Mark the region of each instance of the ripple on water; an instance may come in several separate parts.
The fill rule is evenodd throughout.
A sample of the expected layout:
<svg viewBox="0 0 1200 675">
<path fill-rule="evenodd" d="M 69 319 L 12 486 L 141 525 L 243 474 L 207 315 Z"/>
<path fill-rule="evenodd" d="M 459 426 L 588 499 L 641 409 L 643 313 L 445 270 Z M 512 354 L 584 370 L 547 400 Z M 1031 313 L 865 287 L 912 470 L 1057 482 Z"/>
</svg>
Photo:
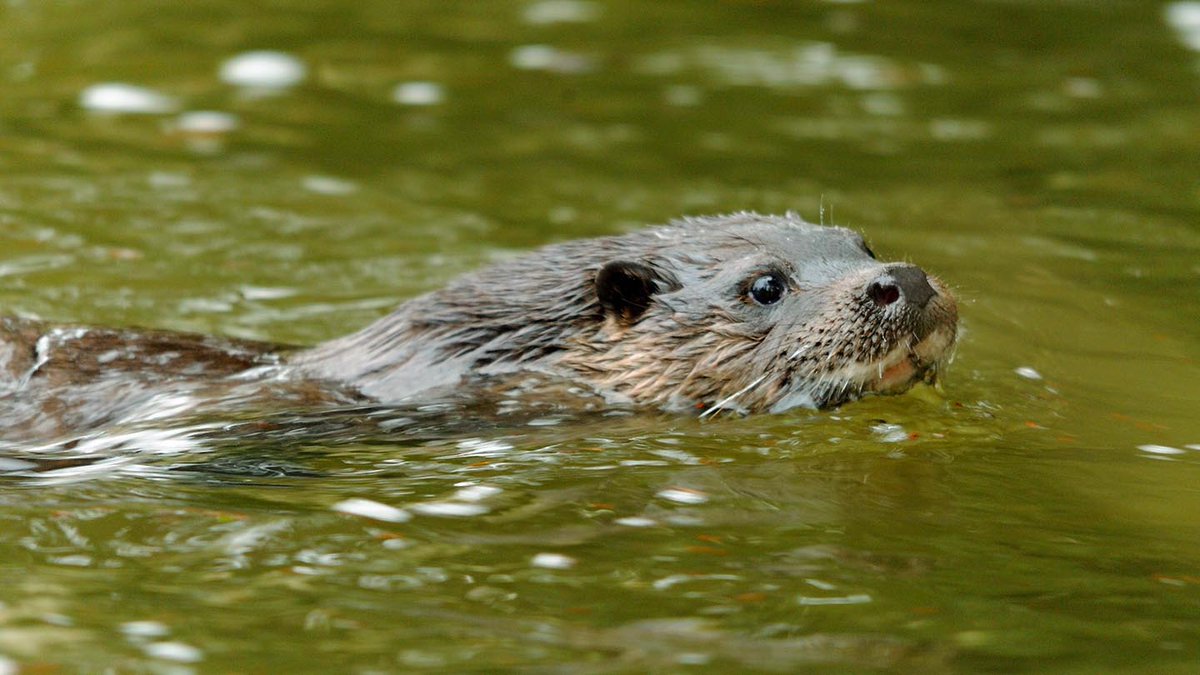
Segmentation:
<svg viewBox="0 0 1200 675">
<path fill-rule="evenodd" d="M 411 519 L 411 515 L 404 510 L 374 501 L 360 498 L 352 498 L 336 503 L 331 507 L 334 511 L 373 519 L 387 522 L 402 523 Z"/>
<path fill-rule="evenodd" d="M 659 498 L 679 504 L 696 505 L 707 503 L 709 499 L 708 495 L 704 492 L 696 489 L 680 487 L 672 487 L 660 491 L 656 494 Z"/>
<path fill-rule="evenodd" d="M 1185 454 L 1185 450 L 1169 446 L 1151 444 L 1139 445 L 1137 448 L 1143 452 L 1155 455 L 1180 455 Z"/>
<path fill-rule="evenodd" d="M 646 528 L 655 527 L 659 525 L 658 521 L 649 518 L 633 516 L 616 519 L 612 523 L 622 526 L 636 528 Z"/>
<path fill-rule="evenodd" d="M 840 86 L 856 90 L 892 90 L 920 84 L 931 85 L 942 84 L 944 76 L 937 67 L 925 65 L 903 65 L 880 56 L 845 52 L 830 42 L 804 42 L 776 48 L 732 46 L 711 44 L 679 51 L 664 51 L 643 56 L 636 63 L 636 70 L 650 75 L 675 75 L 690 69 L 699 71 L 722 83 L 780 88 Z"/>
<path fill-rule="evenodd" d="M 467 484 L 454 492 L 451 499 L 455 501 L 468 502 L 479 502 L 499 494 L 504 490 L 494 486 Z"/>
<path fill-rule="evenodd" d="M 744 579 L 741 576 L 732 574 L 675 574 L 655 580 L 651 586 L 656 590 L 665 590 L 680 584 L 690 584 L 711 581 L 740 581 Z"/>
<path fill-rule="evenodd" d="M 458 441 L 457 448 L 461 451 L 452 456 L 456 458 L 472 457 L 493 458 L 499 458 L 508 456 L 515 450 L 514 446 L 505 440 L 474 438 Z"/>
<path fill-rule="evenodd" d="M 797 598 L 797 603 L 806 606 L 850 605 L 859 604 L 864 604 L 872 602 L 871 596 L 866 594 L 852 594 L 844 596 L 819 597 L 809 596 L 801 596 Z"/>
<path fill-rule="evenodd" d="M 489 508 L 481 504 L 446 501 L 439 502 L 427 502 L 414 504 L 409 508 L 413 511 L 423 515 L 438 517 L 472 517 L 486 514 L 490 512 Z"/>
<path fill-rule="evenodd" d="M 871 431 L 879 442 L 888 443 L 898 443 L 910 440 L 910 434 L 902 425 L 889 423 L 882 423 L 871 426 Z"/>
</svg>

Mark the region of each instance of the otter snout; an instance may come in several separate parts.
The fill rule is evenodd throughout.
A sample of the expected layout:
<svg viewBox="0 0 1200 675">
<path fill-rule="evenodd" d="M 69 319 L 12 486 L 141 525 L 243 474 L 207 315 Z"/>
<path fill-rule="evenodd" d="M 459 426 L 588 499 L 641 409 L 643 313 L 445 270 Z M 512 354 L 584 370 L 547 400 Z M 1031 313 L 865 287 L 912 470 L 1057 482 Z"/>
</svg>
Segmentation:
<svg viewBox="0 0 1200 675">
<path fill-rule="evenodd" d="M 872 299 L 878 307 L 884 308 L 902 299 L 918 308 L 924 308 L 937 293 L 930 283 L 926 274 L 921 268 L 909 264 L 900 263 L 887 266 L 884 272 L 869 282 L 866 288 L 866 295 Z"/>
</svg>

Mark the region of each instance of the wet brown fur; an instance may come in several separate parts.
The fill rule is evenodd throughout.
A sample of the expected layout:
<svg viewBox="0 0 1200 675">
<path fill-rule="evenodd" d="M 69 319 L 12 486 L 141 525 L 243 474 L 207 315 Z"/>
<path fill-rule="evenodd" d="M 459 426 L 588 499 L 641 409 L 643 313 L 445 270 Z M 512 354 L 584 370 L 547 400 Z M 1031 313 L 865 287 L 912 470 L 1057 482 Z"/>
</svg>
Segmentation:
<svg viewBox="0 0 1200 675">
<path fill-rule="evenodd" d="M 857 234 L 844 229 L 812 225 L 795 216 L 738 215 L 690 219 L 622 236 L 557 244 L 455 280 L 445 288 L 413 300 L 363 330 L 300 354 L 291 362 L 308 373 L 351 381 L 368 395 L 384 400 L 405 400 L 426 391 L 458 386 L 466 378 L 532 370 L 564 375 L 636 403 L 677 409 L 708 406 L 727 400 L 731 407 L 748 411 L 835 405 L 872 390 L 870 382 L 836 380 L 838 369 L 874 362 L 906 341 L 917 342 L 936 330 L 950 333 L 931 360 L 917 364 L 922 372 L 934 368 L 952 343 L 957 311 L 952 296 L 933 278 L 935 297 L 926 309 L 901 303 L 881 311 L 863 292 L 869 281 L 896 267 L 875 261 Z M 624 261 L 644 277 L 621 291 L 651 288 L 650 297 L 602 302 L 602 269 Z M 757 307 L 745 290 L 755 277 L 773 269 L 787 276 L 791 294 L 776 308 Z"/>
<path fill-rule="evenodd" d="M 2 438 L 35 438 L 139 420 L 168 408 L 235 410 L 271 403 L 302 407 L 361 401 L 391 404 L 418 400 L 509 375 L 533 372 L 580 383 L 613 399 L 672 409 L 732 409 L 749 412 L 836 405 L 873 391 L 896 391 L 935 373 L 953 346 L 957 312 L 953 297 L 930 276 L 928 306 L 902 301 L 885 306 L 867 293 L 871 283 L 907 266 L 877 262 L 857 233 L 809 224 L 794 216 L 743 214 L 686 220 L 621 236 L 559 243 L 456 279 L 441 290 L 413 299 L 364 329 L 307 350 L 290 351 L 277 345 L 169 332 L 51 327 L 39 322 L 12 318 L 0 321 L 0 417 L 6 425 Z M 760 306 L 748 290 L 763 274 L 785 280 L 786 292 L 776 306 Z M 899 364 L 898 374 L 888 381 L 883 370 Z"/>
</svg>

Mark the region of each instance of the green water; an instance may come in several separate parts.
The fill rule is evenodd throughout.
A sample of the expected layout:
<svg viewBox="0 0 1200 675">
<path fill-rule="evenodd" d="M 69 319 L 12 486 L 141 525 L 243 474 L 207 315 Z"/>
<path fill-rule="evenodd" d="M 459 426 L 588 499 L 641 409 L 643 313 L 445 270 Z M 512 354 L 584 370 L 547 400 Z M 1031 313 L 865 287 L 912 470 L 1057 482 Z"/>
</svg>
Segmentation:
<svg viewBox="0 0 1200 675">
<path fill-rule="evenodd" d="M 882 258 L 913 260 L 950 282 L 960 296 L 963 340 L 941 390 L 859 402 L 836 411 L 702 421 L 656 413 L 364 437 L 294 444 L 254 439 L 186 450 L 150 438 L 100 464 L 0 479 L 0 672 L 573 672 L 1195 672 L 1200 656 L 1200 59 L 1186 27 L 1200 6 L 1146 2 L 371 2 L 174 3 L 23 0 L 0 8 L 0 307 L 6 312 L 106 325 L 146 325 L 306 344 L 361 326 L 397 302 L 497 257 L 565 238 L 614 233 L 688 213 L 789 210 L 863 231 Z M 281 49 L 307 64 L 307 80 L 275 95 L 253 95 L 219 79 L 220 64 L 251 49 Z M 151 114 L 105 114 L 82 109 L 80 94 L 103 82 L 128 82 L 173 98 L 175 109 Z M 235 114 L 238 128 L 215 139 L 180 130 L 180 114 L 200 109 Z M 405 508 L 411 521 L 385 522 L 333 509 L 350 498 Z M 432 105 L 397 103 L 392 90 L 406 81 L 435 84 L 405 90 Z"/>
</svg>

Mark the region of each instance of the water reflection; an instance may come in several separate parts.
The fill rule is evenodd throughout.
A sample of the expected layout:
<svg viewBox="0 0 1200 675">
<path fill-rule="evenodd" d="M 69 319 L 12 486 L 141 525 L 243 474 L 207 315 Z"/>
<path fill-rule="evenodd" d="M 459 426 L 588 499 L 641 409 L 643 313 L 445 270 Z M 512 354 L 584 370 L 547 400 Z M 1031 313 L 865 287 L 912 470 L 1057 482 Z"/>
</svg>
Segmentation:
<svg viewBox="0 0 1200 675">
<path fill-rule="evenodd" d="M 523 10 L 522 17 L 525 22 L 534 25 L 544 25 L 564 23 L 585 23 L 597 20 L 602 15 L 602 5 L 588 0 L 540 0 L 535 2 L 528 3 Z"/>
<path fill-rule="evenodd" d="M 1192 1 L 1170 2 L 1165 7 L 1164 14 L 1167 22 L 1176 32 L 1181 42 L 1189 48 L 1196 51 L 1200 51 L 1200 3 Z"/>
<path fill-rule="evenodd" d="M 179 106 L 178 102 L 164 94 L 150 89 L 122 83 L 105 83 L 90 86 L 80 94 L 79 105 L 90 112 L 116 114 L 163 114 L 176 111 Z"/>
<path fill-rule="evenodd" d="M 560 49 L 553 46 L 541 44 L 533 44 L 516 47 L 510 54 L 509 61 L 513 68 L 521 70 L 550 72 L 560 74 L 575 75 L 587 73 L 596 69 L 597 65 L 594 59 L 586 55 Z"/>
<path fill-rule="evenodd" d="M 392 90 L 392 100 L 397 103 L 408 106 L 430 106 L 443 103 L 445 98 L 444 88 L 440 84 L 433 82 L 406 82 L 398 85 Z"/>
<path fill-rule="evenodd" d="M 843 53 L 832 43 L 812 43 L 770 49 L 706 45 L 683 51 L 660 52 L 641 57 L 635 65 L 635 70 L 642 73 L 661 76 L 686 74 L 696 69 L 718 84 L 783 88 L 843 86 L 852 90 L 892 90 L 924 85 L 941 85 L 947 78 L 941 67 L 930 64 L 900 65 L 880 56 Z"/>
<path fill-rule="evenodd" d="M 147 12 L 140 3 L 10 3 L 0 51 L 5 180 L 0 188 L 0 303 L 6 311 L 95 325 L 168 327 L 308 344 L 355 326 L 481 262 L 554 239 L 620 231 L 690 212 L 791 209 L 866 231 L 876 249 L 926 262 L 959 288 L 967 334 L 942 392 L 863 402 L 828 414 L 703 421 L 651 414 L 567 414 L 557 411 L 344 408 L 313 416 L 281 411 L 132 425 L 64 447 L 5 446 L 0 455 L 0 671 L 97 668 L 304 671 L 332 652 L 346 670 L 441 669 L 900 671 L 1194 669 L 1200 428 L 1196 428 L 1197 296 L 1197 3 L 654 3 L 545 0 L 525 3 L 300 3 L 290 14 L 194 4 Z"/>
<path fill-rule="evenodd" d="M 246 95 L 267 95 L 294 87 L 304 82 L 308 76 L 308 67 L 297 57 L 289 53 L 266 50 L 246 52 L 232 57 L 222 63 L 219 69 L 219 77 L 221 81 L 243 89 Z"/>
</svg>

